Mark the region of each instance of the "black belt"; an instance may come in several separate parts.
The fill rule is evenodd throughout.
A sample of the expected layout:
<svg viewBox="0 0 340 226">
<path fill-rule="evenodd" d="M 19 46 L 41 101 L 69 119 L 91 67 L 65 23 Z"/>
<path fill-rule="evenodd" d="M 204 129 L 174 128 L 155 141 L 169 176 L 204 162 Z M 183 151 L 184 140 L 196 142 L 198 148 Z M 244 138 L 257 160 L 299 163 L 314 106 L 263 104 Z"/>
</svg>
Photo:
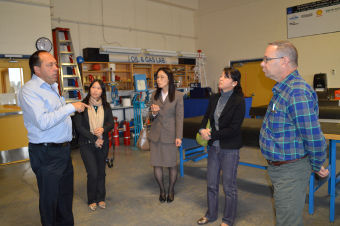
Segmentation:
<svg viewBox="0 0 340 226">
<path fill-rule="evenodd" d="M 292 163 L 298 161 L 307 157 L 307 155 L 306 155 L 302 157 L 297 159 L 292 160 L 280 161 L 275 161 L 267 160 L 268 164 L 274 166 L 279 166 L 285 164 Z"/>
<path fill-rule="evenodd" d="M 71 143 L 69 142 L 66 142 L 62 143 L 40 143 L 34 144 L 36 143 L 30 143 L 30 144 L 39 146 L 52 147 L 64 147 L 69 145 Z"/>
</svg>

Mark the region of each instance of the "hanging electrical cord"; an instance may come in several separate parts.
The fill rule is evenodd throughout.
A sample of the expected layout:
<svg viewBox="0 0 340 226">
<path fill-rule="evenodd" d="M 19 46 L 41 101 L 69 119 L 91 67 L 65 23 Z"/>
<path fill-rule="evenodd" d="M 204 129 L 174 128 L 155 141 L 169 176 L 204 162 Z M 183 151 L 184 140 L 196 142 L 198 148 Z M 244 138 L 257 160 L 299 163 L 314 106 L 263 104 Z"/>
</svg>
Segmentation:
<svg viewBox="0 0 340 226">
<path fill-rule="evenodd" d="M 110 42 L 106 40 L 105 35 L 104 17 L 104 9 L 103 4 L 104 6 L 104 0 L 101 0 L 101 11 L 102 25 L 101 23 L 102 31 L 102 35 L 103 39 L 106 44 L 117 44 L 118 46 L 122 46 L 118 41 Z"/>
</svg>

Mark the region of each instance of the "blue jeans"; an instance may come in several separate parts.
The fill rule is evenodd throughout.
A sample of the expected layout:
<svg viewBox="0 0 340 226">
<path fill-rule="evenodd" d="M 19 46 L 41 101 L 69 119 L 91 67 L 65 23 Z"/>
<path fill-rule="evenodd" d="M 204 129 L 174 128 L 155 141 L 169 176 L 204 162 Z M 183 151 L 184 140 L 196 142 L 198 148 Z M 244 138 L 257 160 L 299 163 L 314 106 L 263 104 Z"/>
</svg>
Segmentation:
<svg viewBox="0 0 340 226">
<path fill-rule="evenodd" d="M 286 164 L 279 166 L 268 166 L 268 173 L 272 182 L 274 189 L 274 195 L 276 215 L 276 225 L 279 226 L 303 226 L 303 211 L 305 203 L 306 194 L 310 176 L 311 172 L 311 166 L 308 158 L 305 158 L 298 161 L 292 163 Z"/>
<path fill-rule="evenodd" d="M 226 223 L 231 226 L 233 225 L 236 216 L 237 204 L 237 185 L 236 183 L 237 169 L 239 162 L 239 149 L 222 149 L 218 147 L 211 146 L 208 152 L 208 158 L 207 181 L 207 194 L 208 210 L 205 216 L 211 221 L 215 221 L 218 216 L 219 183 L 220 177 L 220 172 L 222 169 L 222 176 L 223 188 L 225 195 L 225 203 L 222 221 Z"/>
</svg>

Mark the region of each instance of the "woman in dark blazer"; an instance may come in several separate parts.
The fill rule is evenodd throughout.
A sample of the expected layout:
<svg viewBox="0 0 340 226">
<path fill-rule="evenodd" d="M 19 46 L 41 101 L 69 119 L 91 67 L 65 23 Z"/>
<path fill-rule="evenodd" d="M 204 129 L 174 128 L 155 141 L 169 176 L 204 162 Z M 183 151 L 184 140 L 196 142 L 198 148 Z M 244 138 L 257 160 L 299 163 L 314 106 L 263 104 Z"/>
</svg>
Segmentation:
<svg viewBox="0 0 340 226">
<path fill-rule="evenodd" d="M 174 199 L 174 188 L 177 177 L 177 154 L 178 150 L 177 147 L 181 146 L 183 131 L 183 120 L 184 116 L 183 95 L 181 92 L 176 91 L 173 74 L 169 68 L 160 68 L 156 73 L 157 90 L 153 94 L 151 98 L 151 112 L 150 116 L 153 121 L 151 127 L 149 135 L 150 143 L 150 158 L 151 164 L 154 168 L 154 176 L 160 188 L 159 202 L 172 202 Z M 163 182 L 163 167 L 167 167 L 169 170 L 169 182 L 168 195 L 166 198 L 166 193 Z"/>
<path fill-rule="evenodd" d="M 112 130 L 114 126 L 112 111 L 109 104 L 106 99 L 106 93 L 105 84 L 100 80 L 94 80 L 90 85 L 88 95 L 84 98 L 83 102 L 91 106 L 82 113 L 76 113 L 74 119 L 75 129 L 79 135 L 78 142 L 80 146 L 80 151 L 87 173 L 87 183 L 88 205 L 91 210 L 96 210 L 98 202 L 99 208 L 106 208 L 105 197 L 106 193 L 105 184 L 105 170 L 106 158 L 108 154 L 109 147 L 108 132 Z"/>
<path fill-rule="evenodd" d="M 207 193 L 208 209 L 205 215 L 196 222 L 200 225 L 205 224 L 216 220 L 218 216 L 218 199 L 220 171 L 222 171 L 223 188 L 225 195 L 225 204 L 221 226 L 232 226 L 236 217 L 237 201 L 237 187 L 236 183 L 237 169 L 239 161 L 239 150 L 242 146 L 241 127 L 245 113 L 245 103 L 240 83 L 241 75 L 238 70 L 230 68 L 225 68 L 220 77 L 218 86 L 221 92 L 212 96 L 207 110 L 202 121 L 200 129 L 200 133 L 203 139 L 208 140 L 209 149 L 208 154 L 207 179 Z M 206 127 L 208 119 L 210 121 L 211 129 Z"/>
</svg>

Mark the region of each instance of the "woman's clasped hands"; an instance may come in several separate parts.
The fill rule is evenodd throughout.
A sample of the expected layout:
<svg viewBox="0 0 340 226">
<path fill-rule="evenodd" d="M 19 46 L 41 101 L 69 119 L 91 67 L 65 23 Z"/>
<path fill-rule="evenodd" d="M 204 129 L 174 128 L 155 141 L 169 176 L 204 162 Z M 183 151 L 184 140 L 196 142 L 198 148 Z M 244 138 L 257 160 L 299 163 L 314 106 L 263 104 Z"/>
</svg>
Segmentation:
<svg viewBox="0 0 340 226">
<path fill-rule="evenodd" d="M 103 128 L 96 128 L 94 131 L 94 135 L 98 137 L 98 138 L 95 143 L 95 146 L 98 148 L 102 148 L 104 141 L 102 138 L 102 137 L 104 130 Z"/>
<path fill-rule="evenodd" d="M 200 130 L 201 137 L 205 140 L 210 140 L 211 138 L 211 129 L 209 128 L 205 129 Z"/>
</svg>

